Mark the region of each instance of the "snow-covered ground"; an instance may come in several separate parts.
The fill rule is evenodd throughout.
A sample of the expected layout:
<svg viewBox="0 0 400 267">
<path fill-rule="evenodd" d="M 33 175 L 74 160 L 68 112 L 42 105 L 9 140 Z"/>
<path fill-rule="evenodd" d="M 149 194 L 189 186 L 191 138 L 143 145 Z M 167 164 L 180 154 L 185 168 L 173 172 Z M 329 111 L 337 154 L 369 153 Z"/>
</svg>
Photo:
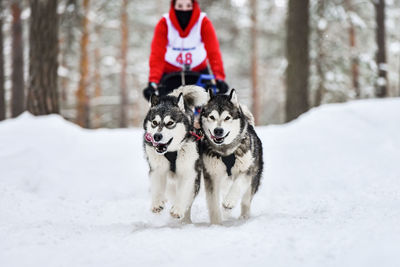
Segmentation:
<svg viewBox="0 0 400 267">
<path fill-rule="evenodd" d="M 240 221 L 233 218 L 225 221 L 223 226 L 209 226 L 203 190 L 195 201 L 192 215 L 194 224 L 182 225 L 169 217 L 168 212 L 154 216 L 150 211 L 149 185 L 146 163 L 143 156 L 141 129 L 116 130 L 84 130 L 56 116 L 34 117 L 26 113 L 17 118 L 0 123 L 0 267 L 33 266 L 43 267 L 66 266 L 70 267 L 85 266 L 259 266 L 400 266 L 400 99 L 362 101 L 324 106 L 313 110 L 288 125 L 263 127 L 257 129 L 264 145 L 265 170 L 261 189 L 253 200 L 252 217 L 247 221 Z"/>
</svg>

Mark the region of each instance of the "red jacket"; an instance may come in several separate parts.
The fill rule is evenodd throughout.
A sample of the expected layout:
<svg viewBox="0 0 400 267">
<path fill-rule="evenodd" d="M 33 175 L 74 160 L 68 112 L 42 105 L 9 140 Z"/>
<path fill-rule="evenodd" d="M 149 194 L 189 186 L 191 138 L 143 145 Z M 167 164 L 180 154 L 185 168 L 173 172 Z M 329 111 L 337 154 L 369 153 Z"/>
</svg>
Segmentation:
<svg viewBox="0 0 400 267">
<path fill-rule="evenodd" d="M 163 17 L 158 23 L 155 28 L 153 39 L 151 45 L 151 51 L 149 63 L 150 69 L 149 82 L 159 83 L 161 78 L 164 73 L 176 72 L 182 69 L 172 65 L 165 61 L 165 55 L 168 43 L 168 29 L 166 19 Z M 200 71 L 207 68 L 207 59 L 209 60 L 213 72 L 217 79 L 221 80 L 225 80 L 225 76 L 222 58 L 219 47 L 219 43 L 213 26 L 210 20 L 206 17 L 202 20 L 201 31 L 201 37 L 207 52 L 207 58 L 201 64 L 192 69 L 194 71 Z M 183 31 L 180 26 L 171 1 L 171 7 L 169 13 L 170 18 L 174 27 L 178 30 L 181 37 L 186 37 L 198 20 L 200 16 L 200 8 L 196 0 L 194 3 L 192 16 L 186 29 Z"/>
</svg>

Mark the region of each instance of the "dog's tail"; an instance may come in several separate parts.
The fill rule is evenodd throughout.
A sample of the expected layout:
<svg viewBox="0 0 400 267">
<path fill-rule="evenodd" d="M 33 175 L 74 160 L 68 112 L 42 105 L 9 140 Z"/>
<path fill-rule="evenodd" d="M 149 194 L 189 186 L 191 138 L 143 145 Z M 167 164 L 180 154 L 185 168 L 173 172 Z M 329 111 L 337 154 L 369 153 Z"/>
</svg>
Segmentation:
<svg viewBox="0 0 400 267">
<path fill-rule="evenodd" d="M 208 99 L 208 95 L 206 91 L 202 87 L 194 85 L 188 85 L 184 86 L 181 86 L 170 93 L 169 95 L 177 97 L 182 93 L 185 101 L 188 105 L 192 108 L 205 105 L 207 103 Z"/>
</svg>

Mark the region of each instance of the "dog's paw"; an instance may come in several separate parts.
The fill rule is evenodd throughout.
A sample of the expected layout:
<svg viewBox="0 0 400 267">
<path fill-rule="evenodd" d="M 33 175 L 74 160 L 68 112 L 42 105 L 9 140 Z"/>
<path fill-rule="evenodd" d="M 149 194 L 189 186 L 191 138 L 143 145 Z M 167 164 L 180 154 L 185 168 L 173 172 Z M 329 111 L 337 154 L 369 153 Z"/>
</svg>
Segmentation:
<svg viewBox="0 0 400 267">
<path fill-rule="evenodd" d="M 157 203 L 153 204 L 151 209 L 153 213 L 159 213 L 163 210 L 165 205 L 165 201 L 158 201 Z"/>
<path fill-rule="evenodd" d="M 239 218 L 239 220 L 248 220 L 250 217 L 250 215 L 248 214 L 241 214 Z"/>
<path fill-rule="evenodd" d="M 212 225 L 222 225 L 222 220 L 220 219 L 211 219 L 210 222 Z"/>
<path fill-rule="evenodd" d="M 170 211 L 170 215 L 174 218 L 176 219 L 180 219 L 184 217 L 184 210 L 178 207 L 173 206 Z"/>
<path fill-rule="evenodd" d="M 232 210 L 234 208 L 235 204 L 235 202 L 231 199 L 227 198 L 229 199 L 225 199 L 222 204 L 223 208 L 226 210 Z"/>
<path fill-rule="evenodd" d="M 192 224 L 192 221 L 190 217 L 184 217 L 182 220 L 182 224 Z"/>
</svg>

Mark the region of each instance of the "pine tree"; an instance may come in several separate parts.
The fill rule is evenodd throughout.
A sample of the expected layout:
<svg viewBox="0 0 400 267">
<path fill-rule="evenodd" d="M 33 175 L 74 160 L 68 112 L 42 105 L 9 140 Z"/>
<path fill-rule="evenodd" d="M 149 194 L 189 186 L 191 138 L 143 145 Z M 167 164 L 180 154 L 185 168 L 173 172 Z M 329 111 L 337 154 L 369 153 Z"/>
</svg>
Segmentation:
<svg viewBox="0 0 400 267">
<path fill-rule="evenodd" d="M 346 0 L 345 3 L 347 10 L 348 14 L 349 32 L 349 41 L 351 57 L 351 64 L 352 82 L 352 86 L 354 90 L 356 97 L 360 97 L 359 76 L 359 67 L 358 58 L 356 52 L 357 49 L 356 44 L 356 35 L 355 28 L 352 17 L 351 17 L 353 10 L 353 4 L 350 0 Z"/>
<path fill-rule="evenodd" d="M 386 48 L 385 33 L 385 0 L 375 0 L 374 3 L 376 15 L 376 38 L 377 46 L 376 61 L 378 68 L 378 78 L 376 86 L 376 97 L 383 97 L 387 96 L 387 87 L 388 83 L 387 74 Z"/>
<path fill-rule="evenodd" d="M 315 106 L 319 106 L 322 103 L 326 89 L 325 86 L 325 76 L 324 63 L 325 59 L 324 38 L 326 28 L 324 15 L 325 11 L 325 1 L 319 1 L 315 4 L 317 5 L 317 9 L 316 13 L 317 17 L 316 34 L 317 35 L 316 42 L 316 47 L 317 57 L 315 61 L 315 65 L 318 78 L 318 83 L 315 96 L 314 103 Z"/>
<path fill-rule="evenodd" d="M 6 117 L 5 93 L 4 86 L 5 79 L 4 72 L 4 63 L 3 42 L 3 15 L 4 13 L 2 0 L 0 0 L 0 121 L 5 119 Z"/>
<path fill-rule="evenodd" d="M 286 72 L 286 85 L 287 89 L 286 102 L 286 121 L 290 121 L 296 118 L 301 114 L 307 111 L 309 107 L 308 98 L 309 59 L 309 0 L 289 0 L 288 5 L 287 35 L 286 42 L 286 51 L 288 64 Z"/>
<path fill-rule="evenodd" d="M 60 30 L 61 35 L 60 38 L 62 41 L 62 47 L 60 47 L 61 66 L 65 69 L 70 73 L 72 69 L 71 58 L 73 58 L 74 50 L 75 33 L 74 32 L 79 22 L 79 9 L 78 5 L 77 0 L 66 0 L 66 6 L 63 14 L 61 15 Z M 65 105 L 68 101 L 69 92 L 68 90 L 71 79 L 69 76 L 65 76 L 60 77 L 61 81 L 60 83 L 61 87 L 60 89 L 61 93 L 61 106 Z"/>
<path fill-rule="evenodd" d="M 95 67 L 96 66 L 97 66 L 94 70 L 94 97 L 97 101 L 102 96 L 101 75 L 100 69 L 99 67 L 101 63 L 101 55 L 100 46 L 98 45 L 97 44 L 94 50 L 94 57 L 93 55 Z M 98 106 L 94 108 L 94 112 L 93 127 L 97 128 L 101 127 L 101 113 L 100 108 L 102 108 Z M 101 25 L 97 24 L 95 27 L 96 40 L 100 40 L 101 36 Z"/>
<path fill-rule="evenodd" d="M 25 109 L 24 104 L 25 99 L 24 84 L 24 75 L 23 48 L 23 44 L 21 14 L 21 7 L 19 2 L 15 1 L 11 3 L 12 18 L 13 16 L 12 27 L 12 93 L 11 116 L 16 117 L 22 113 Z"/>
<path fill-rule="evenodd" d="M 128 33 L 128 18 L 127 9 L 128 1 L 124 0 L 121 7 L 121 36 L 122 34 L 121 43 L 121 66 L 120 95 L 121 99 L 120 108 L 120 127 L 124 128 L 128 126 L 128 120 L 127 116 L 128 110 L 128 103 L 127 80 L 127 57 L 129 36 Z"/>
<path fill-rule="evenodd" d="M 252 25 L 251 30 L 251 65 L 252 79 L 251 77 L 252 83 L 252 91 L 253 113 L 256 125 L 260 124 L 259 123 L 260 115 L 260 100 L 258 80 L 258 47 L 257 43 L 258 39 L 257 20 L 257 0 L 250 0 L 251 16 Z"/>
<path fill-rule="evenodd" d="M 89 38 L 89 34 L 88 27 L 89 21 L 88 17 L 90 0 L 84 0 L 83 3 L 84 15 L 82 23 L 82 33 L 80 45 L 81 54 L 80 63 L 80 73 L 81 75 L 78 89 L 76 93 L 77 101 L 77 113 L 76 120 L 77 124 L 83 127 L 89 128 L 90 124 L 89 111 L 89 98 L 87 90 L 88 83 L 89 67 L 88 50 Z"/>
<path fill-rule="evenodd" d="M 58 55 L 58 24 L 57 1 L 49 0 L 30 0 L 31 13 L 30 30 L 29 37 L 30 43 L 29 56 L 30 60 L 29 65 L 29 86 L 27 106 L 29 111 L 35 115 L 43 115 L 53 113 L 59 113 L 58 86 L 57 77 L 58 63 L 57 59 Z"/>
</svg>

